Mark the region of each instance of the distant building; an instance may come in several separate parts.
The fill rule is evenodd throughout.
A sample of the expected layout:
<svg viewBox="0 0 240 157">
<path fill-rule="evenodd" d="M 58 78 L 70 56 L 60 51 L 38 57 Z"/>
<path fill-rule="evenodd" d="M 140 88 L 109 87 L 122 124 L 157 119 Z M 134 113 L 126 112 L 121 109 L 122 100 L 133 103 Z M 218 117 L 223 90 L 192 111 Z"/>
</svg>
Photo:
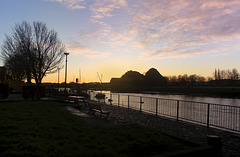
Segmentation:
<svg viewBox="0 0 240 157">
<path fill-rule="evenodd" d="M 0 84 L 6 83 L 7 79 L 6 78 L 6 68 L 4 67 L 0 67 Z"/>
</svg>

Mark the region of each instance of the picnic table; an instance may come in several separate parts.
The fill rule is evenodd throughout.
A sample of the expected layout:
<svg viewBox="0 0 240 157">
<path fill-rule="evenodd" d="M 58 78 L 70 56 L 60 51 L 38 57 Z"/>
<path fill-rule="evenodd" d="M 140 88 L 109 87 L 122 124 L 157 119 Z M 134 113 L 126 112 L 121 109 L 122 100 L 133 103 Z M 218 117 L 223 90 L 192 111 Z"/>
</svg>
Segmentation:
<svg viewBox="0 0 240 157">
<path fill-rule="evenodd" d="M 85 105 L 86 107 L 87 105 L 85 99 L 83 96 L 68 96 L 68 98 L 69 102 L 73 101 L 76 105 L 79 105 L 79 102 L 83 102 Z"/>
</svg>

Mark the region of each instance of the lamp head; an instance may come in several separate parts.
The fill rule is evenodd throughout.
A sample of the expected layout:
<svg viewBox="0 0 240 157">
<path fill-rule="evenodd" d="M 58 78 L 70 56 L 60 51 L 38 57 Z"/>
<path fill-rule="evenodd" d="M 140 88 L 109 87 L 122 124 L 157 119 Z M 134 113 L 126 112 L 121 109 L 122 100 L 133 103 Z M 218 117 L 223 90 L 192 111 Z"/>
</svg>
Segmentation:
<svg viewBox="0 0 240 157">
<path fill-rule="evenodd" d="M 67 52 L 65 52 L 64 55 L 66 55 L 66 56 L 70 54 Z"/>
</svg>

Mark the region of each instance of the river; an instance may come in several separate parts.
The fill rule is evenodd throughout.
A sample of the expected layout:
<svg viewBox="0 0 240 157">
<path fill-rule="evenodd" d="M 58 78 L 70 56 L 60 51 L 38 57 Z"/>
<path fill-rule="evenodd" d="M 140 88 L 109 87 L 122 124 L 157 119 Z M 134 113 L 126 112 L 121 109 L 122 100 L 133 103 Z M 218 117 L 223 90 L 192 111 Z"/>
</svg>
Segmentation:
<svg viewBox="0 0 240 157">
<path fill-rule="evenodd" d="M 178 100 L 191 101 L 200 102 L 216 104 L 226 105 L 235 106 L 240 106 L 240 99 L 228 98 L 213 97 L 199 96 L 180 95 L 174 94 L 159 94 L 161 93 L 156 94 L 138 93 L 113 93 L 114 94 L 127 95 L 140 96 L 145 97 L 158 98 L 169 99 Z M 112 93 L 111 91 L 104 91 L 102 92 L 107 94 L 108 97 L 108 94 Z M 95 92 L 99 92 L 101 91 L 97 91 Z"/>
</svg>

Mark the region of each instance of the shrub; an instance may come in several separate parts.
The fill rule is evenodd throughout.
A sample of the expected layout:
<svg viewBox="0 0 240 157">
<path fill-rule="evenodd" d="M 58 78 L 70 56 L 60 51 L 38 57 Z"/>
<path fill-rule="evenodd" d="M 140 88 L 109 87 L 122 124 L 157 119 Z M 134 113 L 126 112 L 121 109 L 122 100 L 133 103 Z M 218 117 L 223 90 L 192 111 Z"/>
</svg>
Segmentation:
<svg viewBox="0 0 240 157">
<path fill-rule="evenodd" d="M 24 85 L 22 88 L 23 93 L 23 97 L 24 99 L 28 99 L 31 98 L 32 100 L 37 99 L 37 100 L 41 98 L 39 97 L 44 97 L 45 95 L 45 87 L 40 85 Z"/>
<path fill-rule="evenodd" d="M 0 84 L 0 98 L 7 98 L 9 94 L 9 89 L 8 84 Z"/>
</svg>

